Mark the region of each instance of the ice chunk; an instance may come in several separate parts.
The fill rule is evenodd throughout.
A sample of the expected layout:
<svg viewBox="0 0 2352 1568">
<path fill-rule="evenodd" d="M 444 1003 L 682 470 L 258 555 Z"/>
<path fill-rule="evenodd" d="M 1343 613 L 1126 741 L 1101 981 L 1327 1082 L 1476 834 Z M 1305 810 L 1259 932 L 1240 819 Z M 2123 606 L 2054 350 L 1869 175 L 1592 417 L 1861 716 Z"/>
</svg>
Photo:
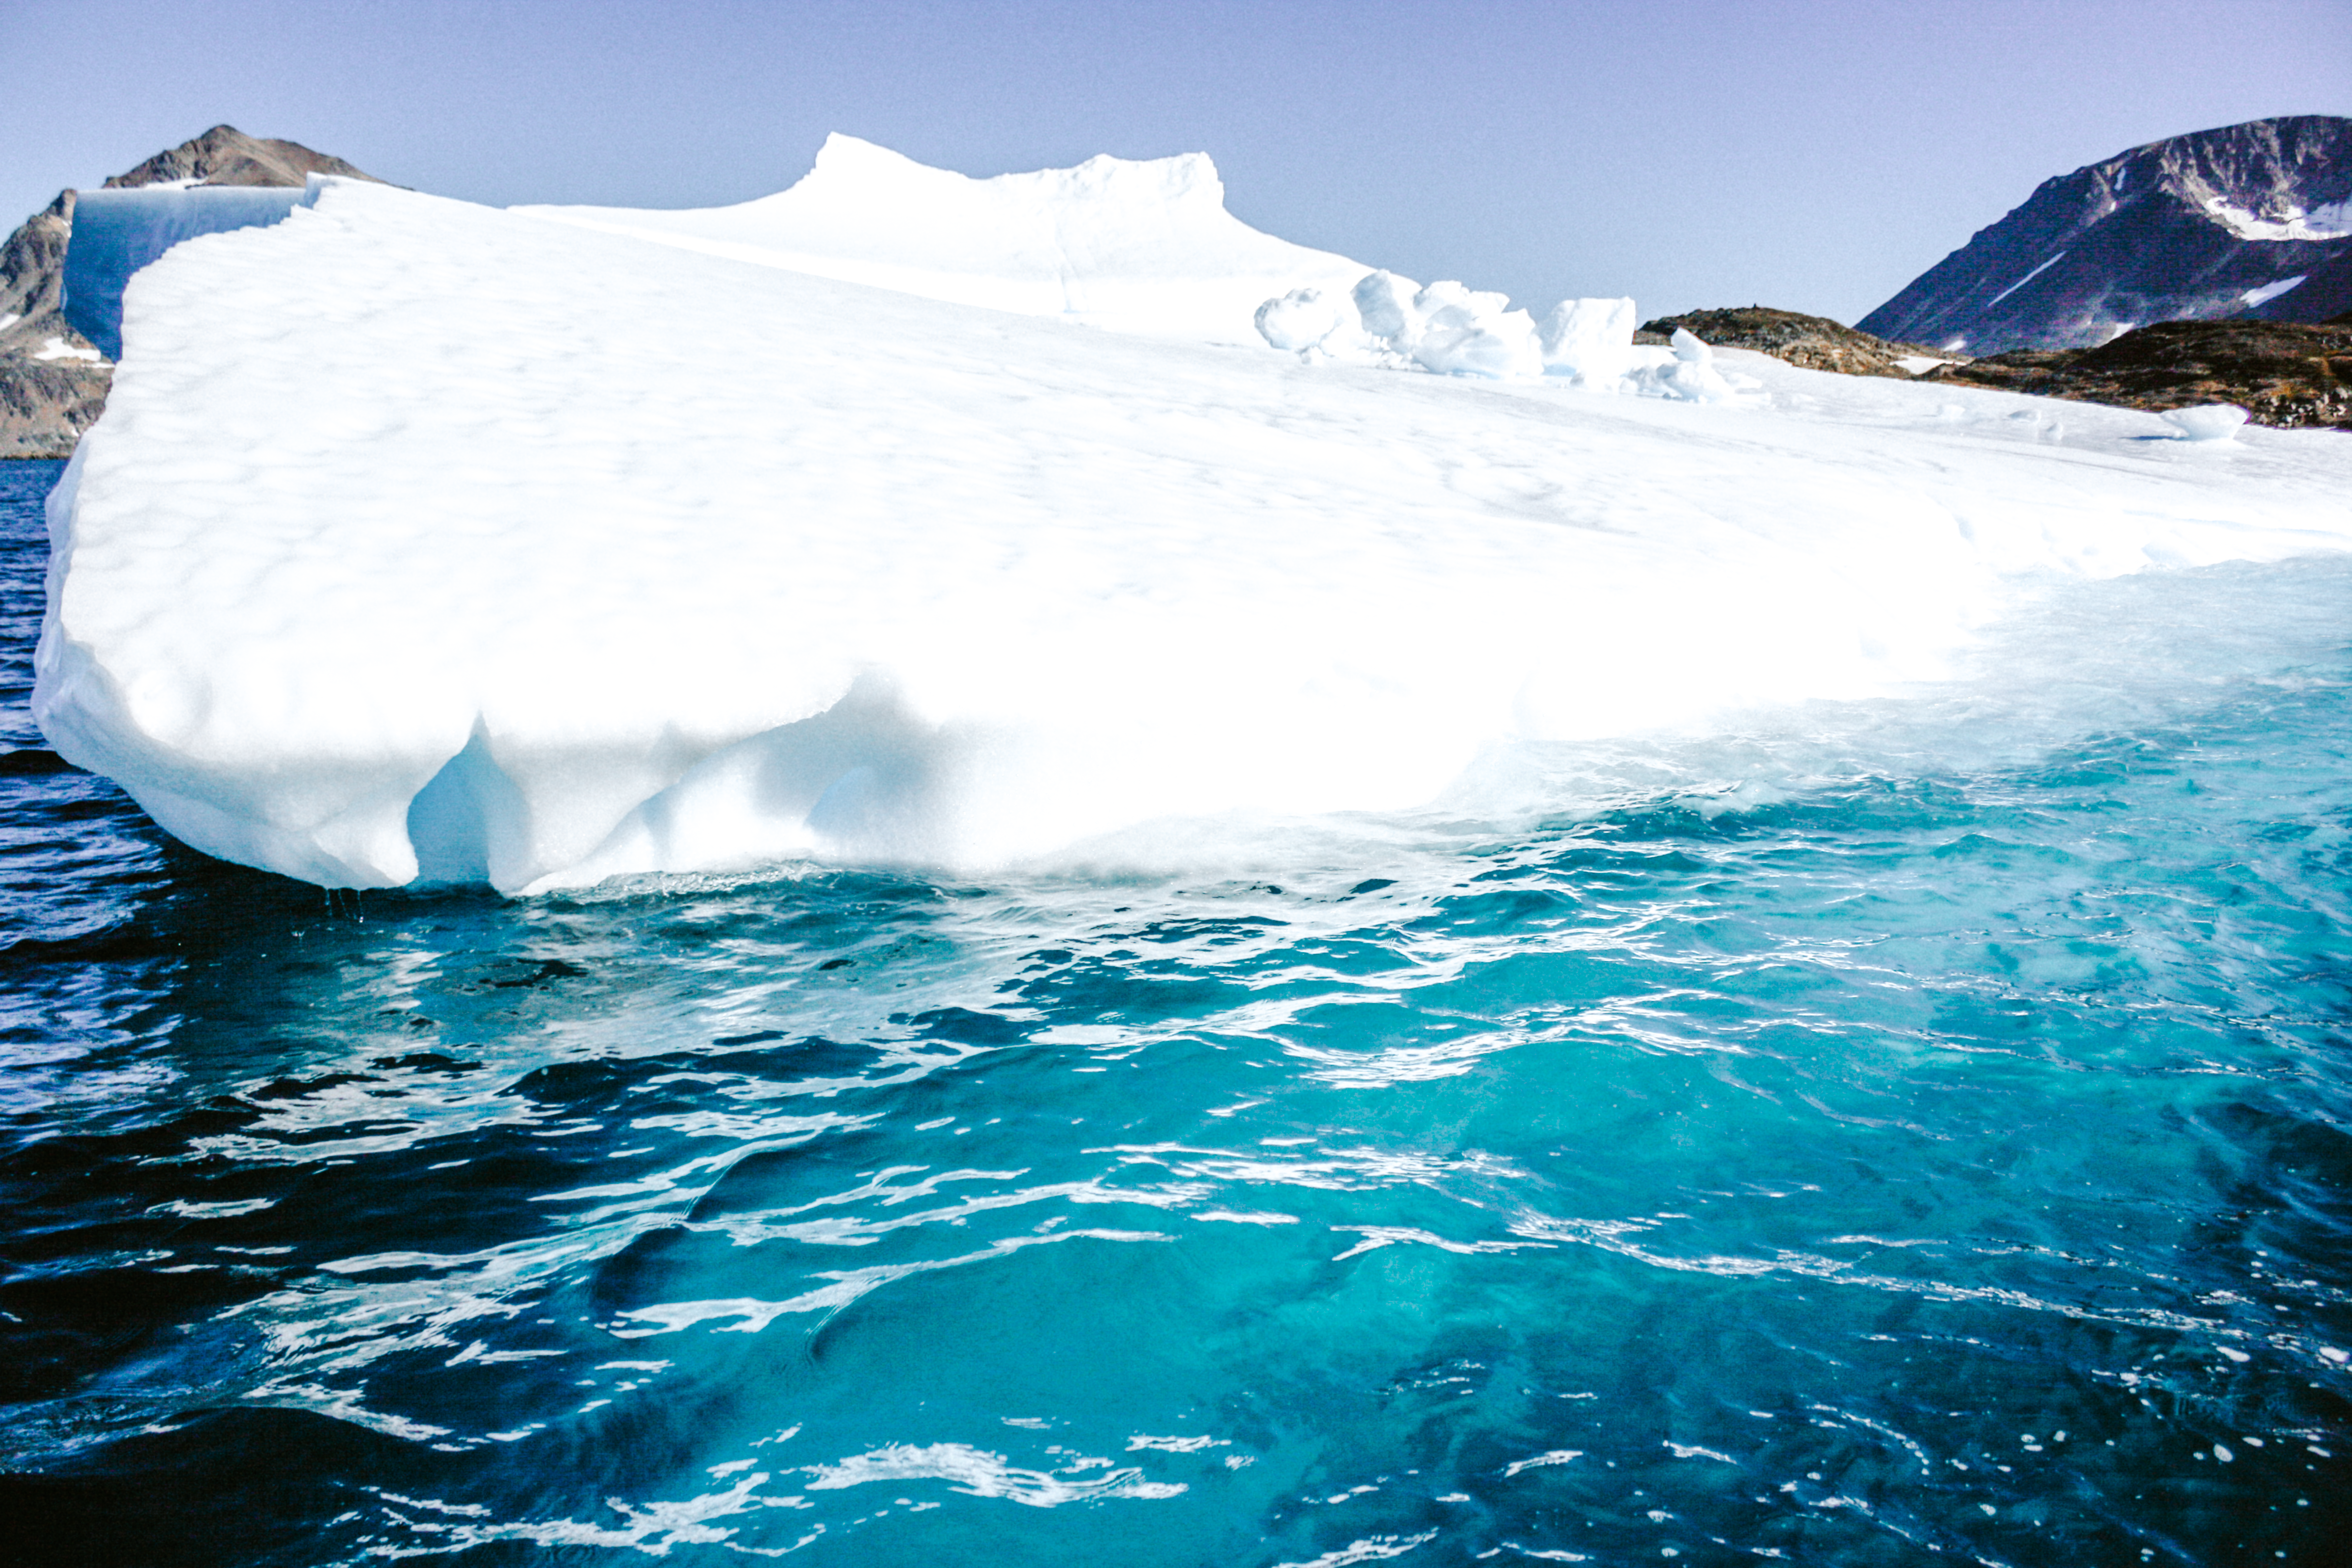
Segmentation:
<svg viewBox="0 0 2352 1568">
<path fill-rule="evenodd" d="M 1421 317 L 1412 301 L 1421 286 L 1385 270 L 1377 270 L 1360 279 L 1350 294 L 1366 334 L 1383 341 L 1399 352 L 1408 352 L 1420 331 Z"/>
<path fill-rule="evenodd" d="M 1435 373 L 1504 379 L 1541 374 L 1543 362 L 1533 322 L 1526 311 L 1509 311 L 1507 295 L 1472 290 L 1457 280 L 1442 280 L 1420 288 L 1386 271 L 1377 271 L 1360 279 L 1351 293 L 1363 343 L 1392 363 L 1416 363 Z"/>
<path fill-rule="evenodd" d="M 1136 162 L 1098 155 L 1073 168 L 977 178 L 928 166 L 858 138 L 834 134 L 823 145 L 809 174 L 788 190 L 735 206 L 677 210 L 535 205 L 515 209 L 542 218 L 763 265 L 1004 311 L 1051 316 L 1139 335 L 1255 344 L 1254 317 L 1261 302 L 1303 287 L 1342 294 L 1367 268 L 1340 256 L 1290 243 L 1250 227 L 1224 210 L 1222 179 L 1205 153 Z"/>
<path fill-rule="evenodd" d="M 1467 305 L 1453 304 L 1433 310 L 1411 352 L 1415 360 L 1433 372 L 1504 379 L 1540 375 L 1544 366 L 1533 319 L 1523 310 L 1475 315 Z"/>
<path fill-rule="evenodd" d="M 2213 441 L 2232 439 L 2249 420 L 2247 409 L 2231 405 L 2213 404 L 2168 411 L 2162 416 L 2182 438 L 2192 441 Z"/>
<path fill-rule="evenodd" d="M 1802 374 L 1802 397 L 1668 409 L 1529 382 L 1297 374 L 1273 354 L 1084 331 L 352 182 L 279 226 L 211 236 L 163 254 L 130 288 L 113 393 L 49 500 L 53 563 L 32 706 L 58 752 L 114 778 L 166 828 L 204 851 L 332 886 L 480 879 L 510 892 L 796 857 L 989 867 L 1041 856 L 1121 865 L 1102 835 L 1196 834 L 1204 818 L 1412 809 L 1511 745 L 1750 722 L 1759 705 L 1884 695 L 1939 673 L 1979 626 L 2051 578 L 2303 552 L 2352 543 L 2344 442 L 2284 431 L 2251 445 L 2223 487 L 2129 411 L 2069 405 L 2065 449 L 1931 416 L 1944 399 L 2006 414 L 2011 395 Z"/>
<path fill-rule="evenodd" d="M 1625 384 L 1639 395 L 1704 403 L 1719 403 L 1733 400 L 1738 393 L 1716 366 L 1712 348 L 1685 328 L 1676 328 L 1666 350 L 1653 349 L 1648 355 L 1637 355 L 1634 366 L 1626 376 Z"/>
<path fill-rule="evenodd" d="M 1546 373 L 1573 377 L 1581 384 L 1612 390 L 1633 363 L 1631 351 L 1636 321 L 1635 303 L 1631 298 L 1565 300 L 1559 303 L 1544 320 L 1540 333 L 1540 352 Z"/>
<path fill-rule="evenodd" d="M 1472 290 L 1460 281 L 1444 280 L 1426 285 L 1414 298 L 1415 310 L 1426 323 L 1454 325 L 1466 324 L 1493 318 L 1508 308 L 1508 297 L 1501 292 Z"/>
<path fill-rule="evenodd" d="M 1645 356 L 1633 349 L 1635 301 L 1624 298 L 1563 300 L 1538 328 L 1528 311 L 1509 310 L 1507 296 L 1444 279 L 1421 287 L 1383 270 L 1360 279 L 1350 294 L 1360 330 L 1324 333 L 1319 314 L 1308 316 L 1295 296 L 1262 306 L 1261 331 L 1278 346 L 1320 344 L 1345 357 L 1366 357 L 1354 350 L 1360 343 L 1378 363 L 1419 366 L 1438 374 L 1509 380 L 1553 374 L 1591 389 L 1698 401 L 1724 401 L 1735 396 L 1735 388 L 1711 364 L 1711 350 L 1685 331 L 1671 355 Z"/>
<path fill-rule="evenodd" d="M 1339 301 L 1310 286 L 1265 301 L 1255 313 L 1256 330 L 1274 347 L 1286 351 L 1307 351 L 1321 344 L 1343 325 Z"/>
</svg>

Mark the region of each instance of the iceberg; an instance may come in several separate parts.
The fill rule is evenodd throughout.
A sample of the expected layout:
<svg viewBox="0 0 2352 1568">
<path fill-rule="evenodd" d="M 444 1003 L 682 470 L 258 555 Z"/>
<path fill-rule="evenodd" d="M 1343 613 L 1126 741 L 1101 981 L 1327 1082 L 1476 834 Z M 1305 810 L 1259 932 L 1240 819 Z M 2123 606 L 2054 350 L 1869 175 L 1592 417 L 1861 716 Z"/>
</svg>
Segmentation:
<svg viewBox="0 0 2352 1568">
<path fill-rule="evenodd" d="M 51 496 L 52 563 L 33 710 L 60 755 L 115 779 L 169 831 L 204 852 L 335 888 L 475 880 L 514 893 L 803 858 L 960 867 L 1087 862 L 1109 836 L 1191 822 L 1417 809 L 1515 746 L 1739 723 L 1761 706 L 1909 690 L 2042 582 L 2347 547 L 2347 448 L 2330 434 L 2249 430 L 2233 442 L 2158 440 L 2155 416 L 2070 404 L 2061 442 L 2011 394 L 1824 375 L 1743 356 L 1764 390 L 1748 405 L 1590 395 L 1558 377 L 1488 380 L 1301 368 L 1281 355 L 1103 332 L 385 187 L 331 180 L 280 222 L 178 245 L 128 281 L 114 393 Z M 1353 271 L 1328 289 L 1363 318 L 1365 293 Z"/>
<path fill-rule="evenodd" d="M 1256 343 L 1255 318 L 1262 302 L 1300 288 L 1344 291 L 1368 269 L 1360 264 L 1261 233 L 1231 216 L 1213 161 L 1201 153 L 1144 162 L 1097 156 L 1076 167 L 977 179 L 925 165 L 866 141 L 835 132 L 823 145 L 809 174 L 784 192 L 732 206 L 677 210 L 532 205 L 511 209 L 561 223 L 762 265 L 1012 313 L 1051 316 L 1128 333 L 1233 343 Z"/>
</svg>

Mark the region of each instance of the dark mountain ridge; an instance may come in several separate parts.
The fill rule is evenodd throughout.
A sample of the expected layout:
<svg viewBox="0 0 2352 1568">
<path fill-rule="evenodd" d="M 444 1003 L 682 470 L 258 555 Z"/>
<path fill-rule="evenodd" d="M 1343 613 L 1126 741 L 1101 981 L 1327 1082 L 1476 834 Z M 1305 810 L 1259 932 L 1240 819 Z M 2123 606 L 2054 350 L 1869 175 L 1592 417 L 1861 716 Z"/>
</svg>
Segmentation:
<svg viewBox="0 0 2352 1568">
<path fill-rule="evenodd" d="M 2152 321 L 2227 319 L 2255 310 L 2269 320 L 2315 321 L 2346 308 L 2335 296 L 2352 282 L 2352 118 L 2309 115 L 2257 121 L 2155 142 L 2047 181 L 2031 197 L 1856 323 L 1865 332 L 1970 355 L 2095 346 Z"/>
</svg>

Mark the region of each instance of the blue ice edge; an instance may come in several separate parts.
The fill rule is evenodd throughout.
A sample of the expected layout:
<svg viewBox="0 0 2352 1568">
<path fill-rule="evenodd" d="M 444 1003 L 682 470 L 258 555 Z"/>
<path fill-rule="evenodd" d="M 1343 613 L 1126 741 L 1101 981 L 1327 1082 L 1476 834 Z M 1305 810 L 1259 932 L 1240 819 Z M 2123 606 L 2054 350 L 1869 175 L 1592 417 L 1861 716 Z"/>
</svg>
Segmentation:
<svg viewBox="0 0 2352 1568">
<path fill-rule="evenodd" d="M 120 360 L 123 292 L 131 278 L 179 242 L 202 235 L 277 224 L 296 207 L 314 205 L 324 180 L 310 174 L 303 187 L 209 186 L 99 190 L 78 193 L 64 268 L 63 312 L 67 321 L 111 360 Z"/>
</svg>

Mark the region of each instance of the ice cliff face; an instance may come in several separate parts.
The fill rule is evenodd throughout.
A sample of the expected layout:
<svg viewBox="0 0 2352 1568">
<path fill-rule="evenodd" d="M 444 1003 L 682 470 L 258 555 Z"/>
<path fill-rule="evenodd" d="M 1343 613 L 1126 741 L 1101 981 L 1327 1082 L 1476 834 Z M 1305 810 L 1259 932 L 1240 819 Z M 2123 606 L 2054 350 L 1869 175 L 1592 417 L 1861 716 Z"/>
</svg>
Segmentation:
<svg viewBox="0 0 2352 1568">
<path fill-rule="evenodd" d="M 17 228 L 0 247 L 0 458 L 65 458 L 104 407 L 112 369 L 104 352 L 66 317 L 62 285 L 79 202 L 70 188 Z M 348 163 L 289 141 L 251 137 L 230 126 L 219 125 L 103 182 L 106 192 L 187 186 L 302 187 L 310 173 L 374 181 Z"/>
<path fill-rule="evenodd" d="M 1856 323 L 1865 332 L 1970 354 L 2095 345 L 2150 321 L 2256 314 L 2280 321 L 2320 321 L 2352 306 L 2352 118 L 2302 116 L 2253 121 L 2149 143 L 2044 183 L 2031 198 Z"/>
<path fill-rule="evenodd" d="M 786 191 L 734 206 L 675 211 L 583 206 L 530 206 L 515 209 L 548 219 L 771 267 L 1024 315 L 1049 316 L 1142 335 L 1242 343 L 1258 342 L 1253 316 L 1263 300 L 1304 286 L 1346 290 L 1369 267 L 1256 231 L 1224 210 L 1224 188 L 1212 160 L 1201 153 L 1143 162 L 1097 155 L 1075 167 L 977 179 L 925 165 L 880 146 L 836 132 L 826 140 L 808 174 Z"/>
</svg>

